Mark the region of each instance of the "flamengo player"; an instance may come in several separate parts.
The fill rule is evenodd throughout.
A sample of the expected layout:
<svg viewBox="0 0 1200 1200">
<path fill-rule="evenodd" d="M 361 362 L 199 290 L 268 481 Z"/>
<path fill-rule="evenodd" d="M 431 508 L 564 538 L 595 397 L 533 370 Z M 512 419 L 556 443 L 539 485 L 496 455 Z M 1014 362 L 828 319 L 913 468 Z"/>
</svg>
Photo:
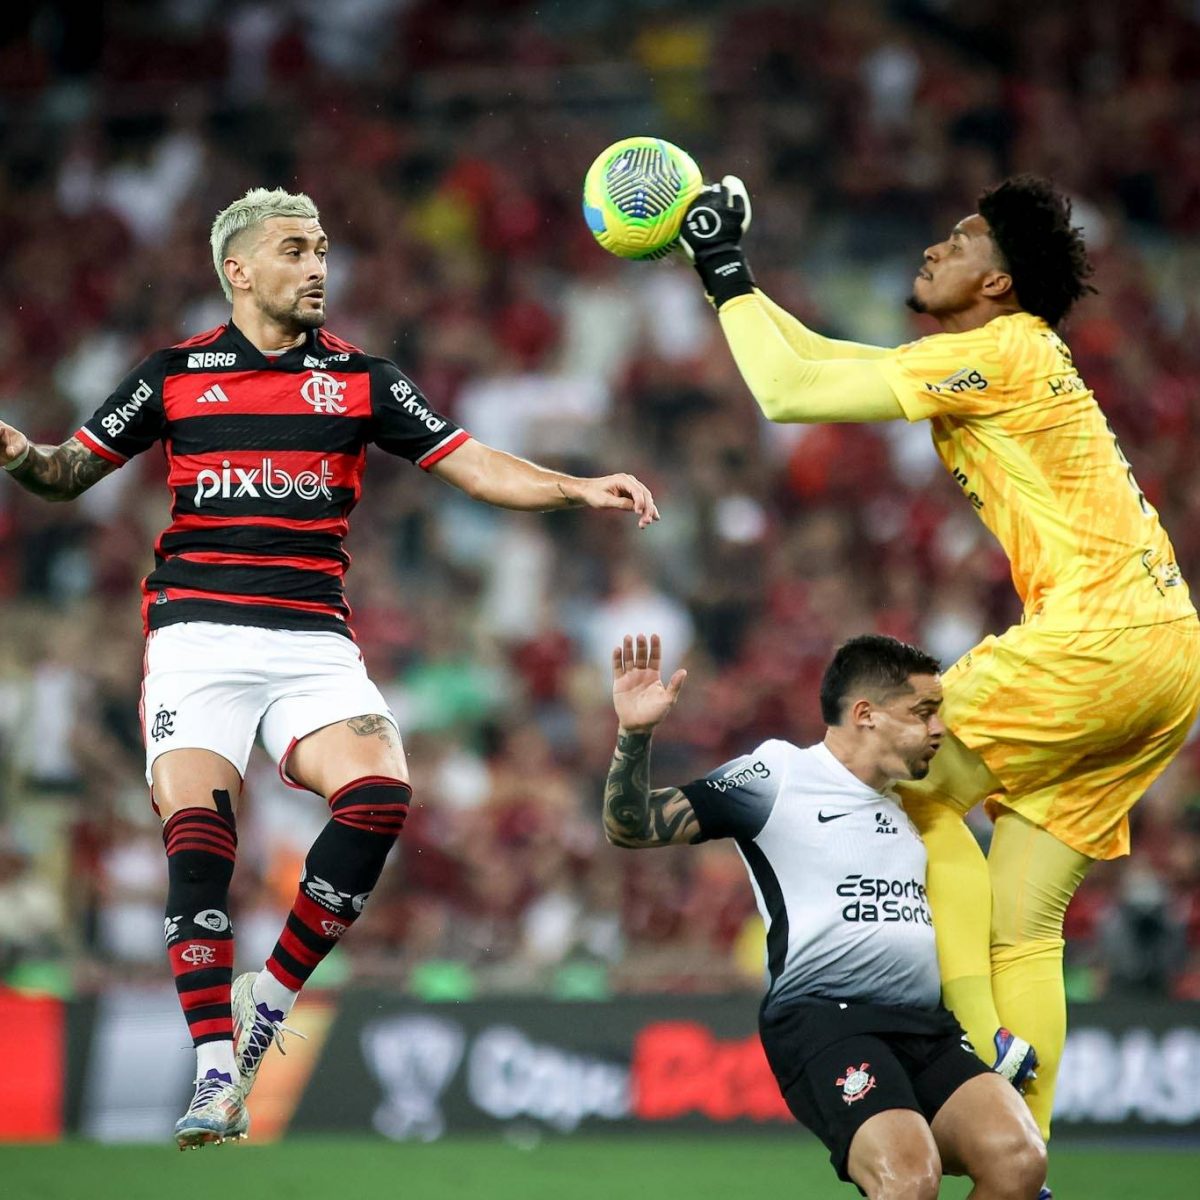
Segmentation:
<svg viewBox="0 0 1200 1200">
<path fill-rule="evenodd" d="M 824 1142 L 840 1179 L 854 1182 L 872 1200 L 936 1200 L 942 1173 L 970 1175 L 974 1200 L 1033 1200 L 1045 1172 L 1045 1146 L 1018 1095 L 963 1044 L 963 1030 L 940 1002 L 934 927 L 926 900 L 924 847 L 893 791 L 895 781 L 925 778 L 946 733 L 939 714 L 943 694 L 936 659 L 891 638 L 869 635 L 852 639 L 836 652 L 823 677 L 820 694 L 826 737 L 808 748 L 775 739 L 682 787 L 649 788 L 649 757 L 653 729 L 671 713 L 685 678 L 682 670 L 663 686 L 659 638 L 629 637 L 613 653 L 613 701 L 619 721 L 617 743 L 604 791 L 604 827 L 614 845 L 637 849 L 732 838 L 745 863 L 765 926 L 770 984 L 760 1006 L 759 1027 L 765 1054 L 792 1113 Z"/>
<path fill-rule="evenodd" d="M 165 930 L 169 959 L 198 1058 L 196 1094 L 175 1130 L 180 1148 L 246 1135 L 246 1100 L 261 1060 L 309 975 L 361 912 L 405 820 L 411 794 L 405 757 L 393 716 L 366 673 L 348 626 L 343 584 L 347 519 L 359 496 L 368 443 L 410 461 L 482 501 L 512 509 L 545 510 L 579 506 L 631 510 L 642 528 L 659 517 L 649 490 L 630 474 L 586 479 L 561 475 L 485 446 L 429 407 L 421 393 L 389 360 L 372 356 L 324 331 L 327 239 L 309 197 L 255 188 L 216 216 L 211 235 L 214 263 L 233 316 L 228 324 L 154 354 L 135 368 L 75 436 L 58 446 L 33 446 L 21 432 L 0 423 L 0 462 L 25 489 L 49 499 L 71 499 L 158 441 L 166 447 L 173 521 L 156 543 L 156 566 L 142 586 L 147 647 L 143 702 L 148 781 L 163 824 L 169 878 Z M 236 851 L 235 803 L 256 732 L 290 784 L 328 798 L 332 816 L 307 856 L 297 897 L 264 971 L 231 983 L 234 943 L 226 902 Z"/>
<path fill-rule="evenodd" d="M 981 194 L 977 209 L 924 254 L 909 306 L 936 319 L 943 331 L 894 350 L 829 339 L 808 329 L 758 291 L 739 245 L 751 211 L 742 181 L 729 176 L 702 192 L 689 209 L 682 233 L 748 388 L 769 420 L 785 422 L 929 420 L 936 452 L 1007 553 L 1024 612 L 1022 624 L 982 642 L 946 672 L 944 718 L 950 733 L 927 781 L 900 788 L 905 805 L 929 852 L 929 895 L 937 927 L 944 996 L 977 1048 L 1020 1074 L 1025 1068 L 1004 1025 L 1033 1042 L 1041 1062 L 1025 1097 L 1047 1137 L 1066 1021 L 1062 968 L 1064 912 L 1091 862 L 1129 853 L 1129 810 L 1180 749 L 1200 707 L 1200 625 L 1166 533 L 1056 328 L 1086 291 L 1090 265 L 1067 199 L 1043 179 L 1013 178 Z M 985 799 L 997 821 L 986 862 L 960 816 Z"/>
</svg>

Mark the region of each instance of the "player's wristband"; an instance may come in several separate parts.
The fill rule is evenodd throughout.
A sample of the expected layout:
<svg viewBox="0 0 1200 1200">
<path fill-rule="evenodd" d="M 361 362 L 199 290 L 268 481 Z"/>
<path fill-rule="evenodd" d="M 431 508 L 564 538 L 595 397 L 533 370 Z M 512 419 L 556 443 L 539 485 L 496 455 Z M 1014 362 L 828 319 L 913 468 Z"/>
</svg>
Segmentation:
<svg viewBox="0 0 1200 1200">
<path fill-rule="evenodd" d="M 20 467 L 26 460 L 29 456 L 32 444 L 28 440 L 26 446 L 22 453 L 12 460 L 4 464 L 4 470 L 11 472 Z"/>
<path fill-rule="evenodd" d="M 733 298 L 751 293 L 756 286 L 753 274 L 740 247 L 735 246 L 715 251 L 698 259 L 694 265 L 708 295 L 712 298 L 715 308 L 719 311 L 722 305 Z"/>
</svg>

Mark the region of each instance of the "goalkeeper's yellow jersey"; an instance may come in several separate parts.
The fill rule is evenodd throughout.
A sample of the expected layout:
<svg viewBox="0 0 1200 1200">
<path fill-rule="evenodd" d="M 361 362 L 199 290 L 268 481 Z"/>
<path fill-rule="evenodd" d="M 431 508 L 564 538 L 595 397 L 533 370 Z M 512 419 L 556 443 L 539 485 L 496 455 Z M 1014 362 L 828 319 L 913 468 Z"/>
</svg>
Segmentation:
<svg viewBox="0 0 1200 1200">
<path fill-rule="evenodd" d="M 1186 617 L 1195 611 L 1158 514 L 1143 494 L 1106 418 L 1074 365 L 1068 347 L 1043 320 L 1024 312 L 998 317 L 975 331 L 931 335 L 874 359 L 909 421 L 930 419 L 936 452 L 1009 557 L 1015 587 L 1024 605 L 1024 619 L 1048 630 L 1101 630 L 1158 624 Z"/>
</svg>

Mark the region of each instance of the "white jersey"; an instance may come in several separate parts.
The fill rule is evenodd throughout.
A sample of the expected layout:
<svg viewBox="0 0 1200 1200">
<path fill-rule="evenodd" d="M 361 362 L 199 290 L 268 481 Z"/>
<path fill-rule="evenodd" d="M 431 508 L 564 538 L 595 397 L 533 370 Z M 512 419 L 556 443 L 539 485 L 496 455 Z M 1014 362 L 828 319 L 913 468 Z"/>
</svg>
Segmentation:
<svg viewBox="0 0 1200 1200">
<path fill-rule="evenodd" d="M 940 985 L 933 924 L 926 896 L 926 851 L 895 794 L 876 791 L 855 777 L 821 742 L 805 749 L 781 740 L 771 740 L 682 789 L 692 803 L 705 838 L 733 838 L 746 864 L 766 930 L 770 983 L 763 1009 L 783 1006 L 808 996 L 838 1001 L 933 1009 L 940 1003 Z"/>
</svg>

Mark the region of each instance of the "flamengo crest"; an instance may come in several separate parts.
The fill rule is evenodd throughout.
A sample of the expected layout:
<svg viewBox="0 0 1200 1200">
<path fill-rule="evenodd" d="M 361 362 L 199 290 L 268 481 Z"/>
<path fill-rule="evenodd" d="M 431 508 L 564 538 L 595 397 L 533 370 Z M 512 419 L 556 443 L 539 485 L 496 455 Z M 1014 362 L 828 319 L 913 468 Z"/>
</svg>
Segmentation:
<svg viewBox="0 0 1200 1200">
<path fill-rule="evenodd" d="M 211 947 L 197 943 L 192 943 L 178 956 L 186 963 L 197 966 L 210 965 L 216 961 L 216 951 Z"/>
<path fill-rule="evenodd" d="M 343 393 L 347 385 L 346 381 L 337 379 L 325 372 L 313 370 L 309 378 L 301 384 L 301 397 L 319 414 L 344 414 L 348 411 L 341 402 Z"/>
</svg>

